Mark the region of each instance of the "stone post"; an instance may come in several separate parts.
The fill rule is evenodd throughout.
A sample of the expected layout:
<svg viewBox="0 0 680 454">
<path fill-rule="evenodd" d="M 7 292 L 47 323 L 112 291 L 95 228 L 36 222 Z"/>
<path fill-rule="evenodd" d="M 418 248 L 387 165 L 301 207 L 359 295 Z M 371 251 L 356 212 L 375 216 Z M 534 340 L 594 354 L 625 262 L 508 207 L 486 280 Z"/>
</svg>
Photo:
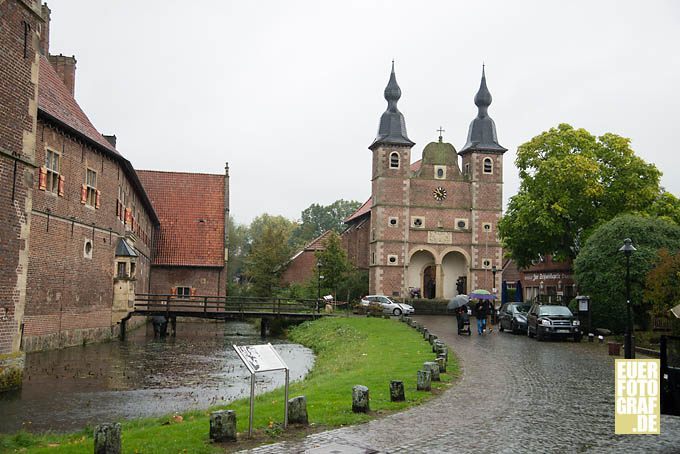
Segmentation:
<svg viewBox="0 0 680 454">
<path fill-rule="evenodd" d="M 121 425 L 118 423 L 107 423 L 96 426 L 94 432 L 94 454 L 119 454 L 122 452 L 121 445 Z"/>
<path fill-rule="evenodd" d="M 221 410 L 210 413 L 210 428 L 209 435 L 211 440 L 219 442 L 230 441 L 236 441 L 236 413 L 232 410 Z"/>
<path fill-rule="evenodd" d="M 298 396 L 288 400 L 288 422 L 292 424 L 299 424 L 308 425 L 308 415 L 306 405 L 306 396 Z"/>
<path fill-rule="evenodd" d="M 439 367 L 437 363 L 435 362 L 424 362 L 423 367 L 426 371 L 428 367 L 431 372 L 431 380 L 434 381 L 440 381 Z"/>
<path fill-rule="evenodd" d="M 422 332 L 423 333 L 423 337 L 425 340 L 429 340 L 429 330 L 425 328 Z"/>
<path fill-rule="evenodd" d="M 390 398 L 392 402 L 399 401 L 405 401 L 405 395 L 403 381 L 393 380 L 390 383 Z"/>
<path fill-rule="evenodd" d="M 352 411 L 355 413 L 367 413 L 369 410 L 369 390 L 366 386 L 360 385 L 355 385 L 352 390 Z"/>
<path fill-rule="evenodd" d="M 432 346 L 434 343 L 438 338 L 437 336 L 431 333 L 429 335 L 428 341 Z"/>
<path fill-rule="evenodd" d="M 441 373 L 445 373 L 446 371 L 446 360 L 443 356 L 439 356 L 436 360 L 437 363 L 439 368 L 439 372 Z"/>
<path fill-rule="evenodd" d="M 431 391 L 431 373 L 429 369 L 424 370 L 419 370 L 417 373 L 417 390 L 427 391 Z"/>
</svg>

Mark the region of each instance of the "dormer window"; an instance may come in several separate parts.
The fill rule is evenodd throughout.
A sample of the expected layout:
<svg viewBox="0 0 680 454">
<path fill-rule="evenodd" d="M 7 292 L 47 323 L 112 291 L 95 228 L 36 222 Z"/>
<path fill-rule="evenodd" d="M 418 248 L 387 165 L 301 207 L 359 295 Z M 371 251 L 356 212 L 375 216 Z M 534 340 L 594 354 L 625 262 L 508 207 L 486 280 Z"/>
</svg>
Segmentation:
<svg viewBox="0 0 680 454">
<path fill-rule="evenodd" d="M 492 159 L 488 157 L 484 159 L 483 164 L 483 173 L 486 174 L 492 174 L 493 172 L 493 164 Z"/>
<path fill-rule="evenodd" d="M 390 155 L 390 168 L 393 169 L 399 169 L 400 159 L 399 153 L 393 151 Z"/>
</svg>

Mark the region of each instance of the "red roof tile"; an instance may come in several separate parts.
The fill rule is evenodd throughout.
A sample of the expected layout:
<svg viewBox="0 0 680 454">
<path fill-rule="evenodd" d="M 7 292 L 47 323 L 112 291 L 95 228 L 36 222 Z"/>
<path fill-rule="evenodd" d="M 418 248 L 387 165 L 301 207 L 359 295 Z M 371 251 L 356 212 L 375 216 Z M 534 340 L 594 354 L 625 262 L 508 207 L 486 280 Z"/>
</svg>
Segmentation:
<svg viewBox="0 0 680 454">
<path fill-rule="evenodd" d="M 349 222 L 358 218 L 370 212 L 372 205 L 372 196 L 367 201 L 353 213 L 347 217 L 344 221 L 344 223 L 349 223 Z M 411 172 L 415 172 L 419 170 L 423 160 L 419 160 L 411 164 L 410 168 Z"/>
<path fill-rule="evenodd" d="M 113 153 L 118 154 L 114 147 L 97 131 L 63 83 L 46 57 L 41 54 L 40 58 L 39 81 L 39 109 L 63 123 L 69 126 Z"/>
<path fill-rule="evenodd" d="M 225 192 L 225 175 L 138 170 L 137 173 L 147 193 L 160 220 L 160 230 L 155 242 L 155 250 L 154 265 L 185 266 L 224 266 Z"/>
</svg>

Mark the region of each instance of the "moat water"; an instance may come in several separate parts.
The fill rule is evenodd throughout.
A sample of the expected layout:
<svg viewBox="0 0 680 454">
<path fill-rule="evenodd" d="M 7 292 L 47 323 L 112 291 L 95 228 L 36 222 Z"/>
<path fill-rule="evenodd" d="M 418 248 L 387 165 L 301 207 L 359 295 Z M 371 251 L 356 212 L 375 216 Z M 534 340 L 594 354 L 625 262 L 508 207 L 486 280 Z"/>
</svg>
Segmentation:
<svg viewBox="0 0 680 454">
<path fill-rule="evenodd" d="M 310 349 L 278 339 L 261 339 L 253 326 L 245 322 L 209 323 L 177 323 L 177 336 L 155 339 L 151 325 L 129 332 L 127 340 L 37 353 L 27 354 L 23 388 L 19 391 L 0 394 L 0 434 L 24 429 L 31 431 L 66 431 L 122 419 L 165 415 L 192 409 L 201 409 L 229 402 L 250 395 L 250 375 L 234 351 L 232 345 L 250 345 L 271 342 L 289 367 L 291 381 L 301 379 L 311 369 L 314 359 Z M 284 372 L 256 374 L 256 392 L 260 393 L 284 385 L 285 379 Z"/>
</svg>

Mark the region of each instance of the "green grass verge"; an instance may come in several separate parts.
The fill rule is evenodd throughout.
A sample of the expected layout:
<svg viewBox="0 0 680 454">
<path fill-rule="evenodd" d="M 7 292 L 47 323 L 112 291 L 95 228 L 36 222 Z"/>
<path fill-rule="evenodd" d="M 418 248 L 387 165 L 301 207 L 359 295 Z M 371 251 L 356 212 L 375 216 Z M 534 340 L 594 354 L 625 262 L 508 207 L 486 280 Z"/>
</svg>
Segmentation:
<svg viewBox="0 0 680 454">
<path fill-rule="evenodd" d="M 310 422 L 316 426 L 333 427 L 361 423 L 382 415 L 416 405 L 432 397 L 432 392 L 416 391 L 416 371 L 422 367 L 422 363 L 434 359 L 431 348 L 418 332 L 398 321 L 374 318 L 328 318 L 305 323 L 291 330 L 288 337 L 291 341 L 311 347 L 317 355 L 314 368 L 304 380 L 290 385 L 290 397 L 306 395 Z M 197 453 L 224 452 L 224 446 L 211 444 L 208 435 L 210 411 L 218 409 L 236 410 L 239 439 L 247 437 L 249 413 L 249 399 L 242 399 L 230 404 L 205 410 L 182 413 L 182 422 L 178 422 L 171 416 L 122 421 L 123 452 L 156 453 L 180 452 Z M 29 434 L 24 432 L 0 436 L 0 452 L 55 453 L 93 453 L 92 429 L 86 429 L 80 432 L 69 434 Z M 283 422 L 284 394 L 283 388 L 256 397 L 254 425 L 265 442 L 268 434 L 274 442 L 280 433 L 277 424 Z M 370 414 L 356 414 L 351 412 L 351 389 L 356 384 L 366 385 L 370 391 Z M 407 402 L 391 402 L 389 396 L 389 380 L 403 380 Z M 442 383 L 433 383 L 434 393 L 445 388 L 458 373 L 456 359 L 450 356 L 447 374 L 442 374 Z"/>
</svg>

